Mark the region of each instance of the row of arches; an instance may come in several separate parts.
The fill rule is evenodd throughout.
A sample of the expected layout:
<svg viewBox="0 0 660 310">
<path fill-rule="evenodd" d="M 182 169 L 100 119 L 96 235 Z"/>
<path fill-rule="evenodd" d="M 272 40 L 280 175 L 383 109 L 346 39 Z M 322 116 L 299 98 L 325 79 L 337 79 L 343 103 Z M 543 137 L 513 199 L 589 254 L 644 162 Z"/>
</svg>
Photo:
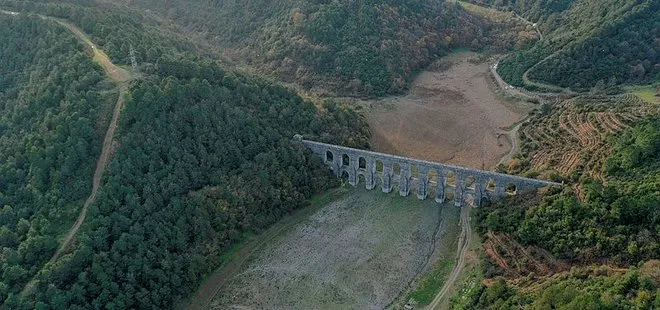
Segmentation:
<svg viewBox="0 0 660 310">
<path fill-rule="evenodd" d="M 405 181 L 412 184 L 414 188 L 419 188 L 420 184 L 425 183 L 425 187 L 434 188 L 440 181 L 440 174 L 436 168 L 431 168 L 414 164 L 402 164 L 394 161 L 387 170 L 391 177 L 399 183 Z M 459 180 L 456 174 L 450 170 L 443 170 L 442 177 L 443 185 L 454 188 L 458 185 L 465 191 L 469 191 L 473 192 L 482 191 L 486 194 L 492 194 L 498 191 L 497 182 L 492 178 L 487 180 L 485 184 L 479 184 L 474 176 L 469 175 Z M 332 151 L 328 150 L 325 155 L 325 160 L 327 164 L 332 164 L 341 169 L 342 173 L 338 173 L 338 176 L 348 179 L 350 178 L 349 168 L 353 159 L 347 154 L 341 154 L 341 160 L 338 166 L 334 160 L 336 156 Z M 365 176 L 370 168 L 369 163 L 366 157 L 357 155 L 356 180 L 354 181 L 356 185 L 361 183 L 366 184 Z M 376 176 L 374 180 L 382 182 L 386 171 L 386 167 L 383 161 L 376 159 L 373 163 L 373 168 Z M 513 195 L 517 193 L 517 186 L 513 183 L 502 184 L 501 194 L 506 194 Z M 402 167 L 403 166 L 410 171 L 405 171 Z"/>
<path fill-rule="evenodd" d="M 471 191 L 459 190 L 453 187 L 446 187 L 441 189 L 436 185 L 429 186 L 423 196 L 417 195 L 419 199 L 433 199 L 439 202 L 460 200 L 476 202 L 478 195 L 481 199 L 493 196 L 493 193 L 480 193 L 476 191 Z M 367 184 L 366 176 L 362 173 L 359 173 L 356 178 L 356 186 Z M 379 177 L 373 180 L 373 187 L 370 189 L 377 188 L 382 188 L 385 181 Z M 397 182 L 394 182 L 388 192 L 397 192 L 401 193 L 401 183 Z M 345 180 L 349 180 L 349 174 L 348 170 L 343 169 L 341 173 L 341 178 Z M 414 186 L 412 186 L 413 192 L 417 192 L 417 190 L 422 183 L 418 183 Z"/>
<path fill-rule="evenodd" d="M 420 179 L 419 177 L 409 177 L 408 181 L 410 185 L 411 190 L 419 189 L 422 184 L 430 191 L 438 186 L 439 178 L 436 170 L 434 169 L 429 171 L 424 179 Z M 464 184 L 461 188 L 461 190 L 469 192 L 477 192 L 481 189 L 486 194 L 495 194 L 497 190 L 497 183 L 492 179 L 488 180 L 480 189 L 475 177 L 466 177 Z M 443 185 L 447 188 L 454 189 L 456 188 L 456 178 L 453 173 L 449 172 L 445 178 Z M 515 195 L 517 192 L 517 186 L 513 183 L 506 183 L 502 189 L 502 193 L 510 195 Z M 367 171 L 357 171 L 356 180 L 355 185 L 362 184 L 367 184 L 366 177 Z M 375 187 L 384 183 L 383 178 L 386 176 L 381 172 L 377 171 L 374 176 Z M 403 180 L 401 175 L 393 173 L 391 179 L 394 184 L 400 184 Z M 348 169 L 342 169 L 340 178 L 349 180 L 350 174 Z"/>
</svg>

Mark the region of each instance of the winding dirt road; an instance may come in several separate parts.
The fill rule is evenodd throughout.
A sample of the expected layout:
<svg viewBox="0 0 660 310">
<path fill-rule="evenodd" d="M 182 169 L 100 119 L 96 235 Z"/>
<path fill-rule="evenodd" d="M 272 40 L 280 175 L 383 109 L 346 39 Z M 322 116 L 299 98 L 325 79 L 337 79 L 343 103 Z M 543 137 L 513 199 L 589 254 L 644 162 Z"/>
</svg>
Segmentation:
<svg viewBox="0 0 660 310">
<path fill-rule="evenodd" d="M 98 160 L 93 177 L 92 185 L 92 189 L 81 210 L 75 222 L 68 232 L 55 253 L 50 259 L 47 264 L 55 262 L 69 246 L 85 219 L 87 214 L 89 205 L 95 201 L 95 200 L 102 176 L 112 151 L 112 145 L 114 134 L 117 128 L 117 123 L 123 107 L 125 94 L 132 76 L 130 72 L 113 64 L 105 53 L 101 50 L 77 27 L 63 20 L 38 14 L 40 18 L 53 21 L 69 29 L 88 49 L 93 55 L 94 61 L 98 63 L 108 75 L 112 81 L 118 84 L 119 90 L 119 95 L 113 110 L 113 114 L 104 139 L 101 153 Z M 25 286 L 20 295 L 23 297 L 31 293 L 34 288 L 35 280 L 33 277 Z M 0 11 L 5 14 L 18 15 L 21 13 L 5 11 Z"/>
<path fill-rule="evenodd" d="M 56 261 L 67 248 L 73 239 L 86 217 L 89 205 L 95 201 L 100 182 L 112 150 L 113 137 L 117 127 L 117 123 L 123 107 L 124 100 L 124 96 L 131 78 L 131 74 L 126 70 L 117 66 L 111 62 L 107 55 L 93 44 L 89 37 L 78 28 L 73 25 L 62 20 L 50 17 L 40 16 L 43 18 L 53 20 L 68 29 L 92 51 L 94 60 L 101 65 L 101 66 L 111 79 L 119 85 L 119 96 L 114 108 L 112 118 L 107 130 L 103 143 L 102 151 L 98 160 L 93 178 L 91 193 L 86 200 L 80 213 L 73 226 L 72 226 L 56 252 L 49 261 L 49 263 Z"/>
<path fill-rule="evenodd" d="M 455 282 L 460 274 L 466 262 L 466 254 L 468 251 L 470 246 L 472 233 L 470 222 L 470 207 L 466 205 L 462 207 L 460 223 L 462 229 L 458 244 L 458 261 L 445 282 L 441 290 L 426 308 L 431 310 L 438 309 L 441 302 Z"/>
<path fill-rule="evenodd" d="M 500 159 L 499 164 L 504 164 L 511 160 L 519 151 L 519 143 L 518 132 L 524 122 L 523 120 L 513 128 L 511 130 L 504 133 L 508 138 L 511 144 L 511 150 Z"/>
</svg>

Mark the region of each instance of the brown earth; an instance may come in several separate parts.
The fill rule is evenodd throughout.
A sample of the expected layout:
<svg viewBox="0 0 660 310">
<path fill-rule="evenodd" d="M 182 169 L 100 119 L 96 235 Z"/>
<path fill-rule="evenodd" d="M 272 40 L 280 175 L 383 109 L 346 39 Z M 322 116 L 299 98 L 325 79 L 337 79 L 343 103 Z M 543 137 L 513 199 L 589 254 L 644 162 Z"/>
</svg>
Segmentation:
<svg viewBox="0 0 660 310">
<path fill-rule="evenodd" d="M 432 161 L 462 165 L 477 168 L 489 168 L 495 165 L 511 148 L 510 142 L 502 134 L 517 122 L 522 120 L 531 109 L 530 105 L 511 101 L 497 94 L 489 73 L 489 63 L 479 59 L 477 54 L 469 52 L 459 52 L 444 58 L 430 69 L 420 74 L 412 84 L 410 93 L 402 97 L 394 97 L 371 102 L 367 117 L 372 133 L 372 146 L 379 151 L 408 156 Z"/>
</svg>

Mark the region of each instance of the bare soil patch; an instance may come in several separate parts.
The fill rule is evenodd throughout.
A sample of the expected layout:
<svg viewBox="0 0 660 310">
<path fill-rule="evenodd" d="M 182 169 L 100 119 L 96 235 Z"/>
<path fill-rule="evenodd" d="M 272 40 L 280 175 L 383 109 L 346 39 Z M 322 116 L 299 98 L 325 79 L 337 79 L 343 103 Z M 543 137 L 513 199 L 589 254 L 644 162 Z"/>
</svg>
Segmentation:
<svg viewBox="0 0 660 310">
<path fill-rule="evenodd" d="M 410 197 L 404 198 L 394 194 L 373 193 L 363 189 L 355 189 L 350 193 L 317 211 L 306 220 L 276 238 L 253 255 L 212 302 L 212 309 L 384 309 L 409 288 L 411 281 L 428 265 L 428 259 L 436 250 L 444 247 L 443 242 L 456 242 L 446 234 L 447 225 L 456 225 L 457 212 L 449 212 L 449 205 L 440 205 L 430 200 L 420 201 Z M 438 234 L 434 235 L 437 225 L 440 225 Z"/>
<path fill-rule="evenodd" d="M 394 97 L 370 102 L 371 110 L 367 117 L 372 133 L 372 144 L 375 150 L 439 162 L 456 164 L 477 168 L 488 168 L 497 164 L 501 157 L 509 151 L 511 147 L 509 140 L 498 139 L 506 130 L 525 117 L 532 108 L 530 104 L 511 101 L 497 94 L 489 73 L 488 62 L 478 61 L 478 54 L 467 52 L 459 52 L 439 60 L 450 65 L 431 65 L 429 70 L 421 73 L 412 84 L 410 93 L 402 97 Z"/>
</svg>

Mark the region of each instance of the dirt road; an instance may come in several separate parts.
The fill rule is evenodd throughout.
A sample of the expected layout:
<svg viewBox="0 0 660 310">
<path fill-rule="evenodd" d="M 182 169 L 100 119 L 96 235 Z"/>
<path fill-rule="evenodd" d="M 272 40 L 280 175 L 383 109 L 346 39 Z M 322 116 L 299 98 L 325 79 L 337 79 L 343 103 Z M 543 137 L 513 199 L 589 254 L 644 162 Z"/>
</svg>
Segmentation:
<svg viewBox="0 0 660 310">
<path fill-rule="evenodd" d="M 104 52 L 97 48 L 85 34 L 79 29 L 73 25 L 65 21 L 55 18 L 41 15 L 37 15 L 42 18 L 54 21 L 70 30 L 93 54 L 93 58 L 97 62 L 114 82 L 118 84 L 119 90 L 119 95 L 113 110 L 113 115 L 104 139 L 101 153 L 97 162 L 92 182 L 92 189 L 72 227 L 71 227 L 55 253 L 50 259 L 48 263 L 52 263 L 56 261 L 68 247 L 78 231 L 85 219 L 87 214 L 89 205 L 95 200 L 102 176 L 112 151 L 112 144 L 118 121 L 124 102 L 124 96 L 128 87 L 131 76 L 130 72 L 113 64 Z M 33 277 L 25 286 L 19 295 L 24 297 L 32 292 L 35 283 Z M 6 14 L 17 15 L 20 13 L 1 11 Z"/>
<path fill-rule="evenodd" d="M 522 76 L 523 82 L 524 84 L 531 85 L 559 93 L 574 94 L 574 92 L 569 89 L 560 87 L 555 85 L 548 84 L 536 81 L 532 81 L 527 75 L 538 66 L 563 51 L 560 49 L 554 53 L 546 57 L 535 64 L 524 72 Z"/>
<path fill-rule="evenodd" d="M 501 164 L 506 163 L 512 159 L 518 153 L 519 149 L 519 143 L 518 132 L 521 127 L 523 123 L 523 122 L 518 123 L 514 128 L 509 131 L 508 130 L 505 134 L 508 138 L 511 145 L 511 147 L 510 151 L 501 158 L 499 162 Z"/>
<path fill-rule="evenodd" d="M 56 261 L 59 257 L 67 248 L 85 219 L 89 205 L 94 202 L 100 183 L 101 179 L 111 153 L 114 134 L 116 130 L 118 121 L 124 102 L 124 96 L 131 78 L 131 74 L 128 71 L 113 64 L 104 52 L 97 48 L 85 34 L 79 29 L 71 24 L 59 19 L 42 16 L 40 17 L 53 20 L 68 29 L 93 52 L 94 60 L 99 63 L 104 70 L 113 81 L 119 84 L 119 96 L 114 108 L 112 118 L 107 130 L 103 143 L 102 151 L 98 160 L 93 178 L 92 190 L 89 196 L 86 200 L 80 213 L 73 226 L 72 226 L 56 252 L 51 258 L 49 263 Z"/>
<path fill-rule="evenodd" d="M 438 309 L 441 302 L 460 274 L 466 262 L 466 254 L 470 246 L 472 233 L 470 222 L 470 207 L 466 205 L 462 208 L 460 224 L 462 228 L 461 234 L 459 238 L 458 249 L 458 262 L 446 280 L 441 290 L 430 304 L 425 309 Z"/>
<path fill-rule="evenodd" d="M 80 213 L 74 224 L 70 229 L 57 251 L 49 261 L 49 263 L 55 262 L 71 242 L 86 217 L 89 205 L 94 202 L 100 183 L 101 179 L 109 158 L 112 148 L 112 143 L 114 134 L 124 101 L 124 97 L 127 86 L 125 83 L 119 86 L 119 97 L 115 106 L 111 122 L 109 126 L 104 140 L 101 154 L 97 162 L 97 164 L 93 178 L 92 190 L 89 196 L 86 200 Z"/>
</svg>

